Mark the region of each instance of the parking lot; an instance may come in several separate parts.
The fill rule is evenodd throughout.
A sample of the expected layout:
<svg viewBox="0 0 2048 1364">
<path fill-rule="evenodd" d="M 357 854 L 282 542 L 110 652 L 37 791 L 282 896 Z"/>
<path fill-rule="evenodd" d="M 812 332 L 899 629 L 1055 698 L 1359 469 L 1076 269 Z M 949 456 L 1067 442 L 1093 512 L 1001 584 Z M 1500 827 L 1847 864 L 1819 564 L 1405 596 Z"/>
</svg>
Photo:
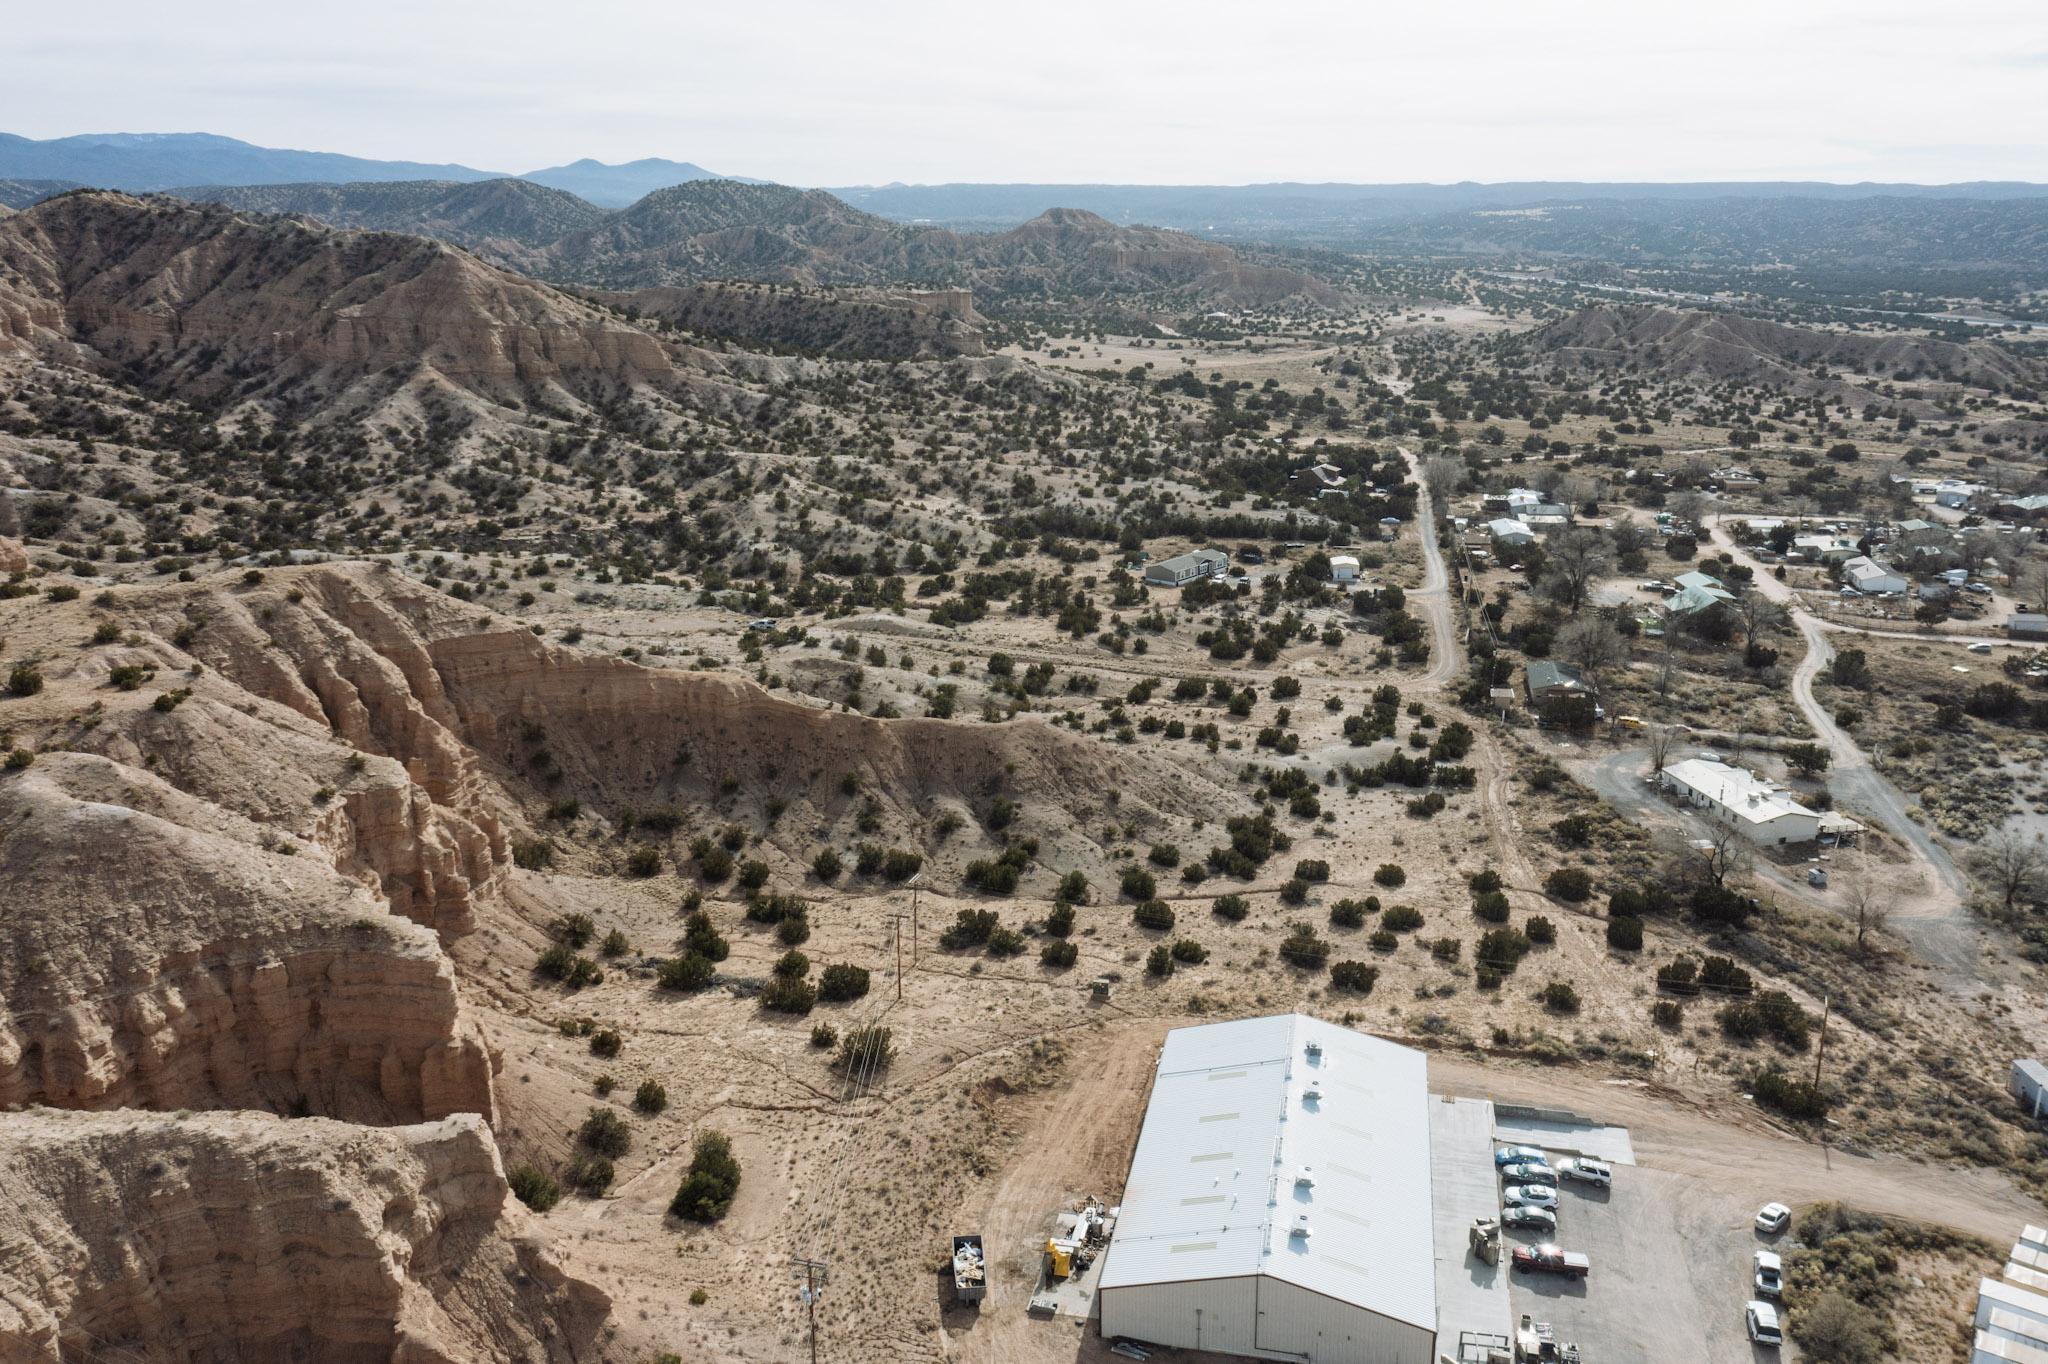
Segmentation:
<svg viewBox="0 0 2048 1364">
<path fill-rule="evenodd" d="M 1621 1364 L 1654 1359 L 1698 1360 L 1713 1364 L 1755 1364 L 1796 1359 L 1796 1351 L 1751 1346 L 1744 1325 L 1752 1251 L 1771 1244 L 1753 1232 L 1752 1217 L 1771 1194 L 1761 1189 L 1752 1204 L 1670 1172 L 1616 1165 L 1609 1190 L 1565 1179 L 1558 1191 L 1556 1243 L 1590 1258 L 1591 1271 L 1585 1280 L 1519 1271 L 1511 1273 L 1511 1311 L 1553 1324 L 1557 1340 L 1577 1342 L 1585 1364 Z M 1551 1239 L 1533 1231 L 1508 1231 L 1509 1246 Z"/>
</svg>

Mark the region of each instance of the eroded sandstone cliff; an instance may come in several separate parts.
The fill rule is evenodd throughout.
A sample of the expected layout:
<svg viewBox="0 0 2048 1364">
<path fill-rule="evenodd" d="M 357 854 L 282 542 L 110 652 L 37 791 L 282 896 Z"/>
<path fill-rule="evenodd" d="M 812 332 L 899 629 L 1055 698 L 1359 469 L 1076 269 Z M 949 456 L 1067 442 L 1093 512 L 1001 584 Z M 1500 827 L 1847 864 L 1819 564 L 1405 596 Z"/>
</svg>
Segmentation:
<svg viewBox="0 0 2048 1364">
<path fill-rule="evenodd" d="M 305 1364 L 452 1364 L 473 1361 L 555 1364 L 598 1357 L 590 1340 L 608 1305 L 600 1292 L 570 1278 L 525 1233 L 527 1217 L 509 1197 L 496 1148 L 483 1121 L 470 1115 L 398 1128 L 368 1128 L 321 1120 L 284 1121 L 258 1113 L 178 1114 L 37 1112 L 0 1115 L 0 1246 L 0 1356 L 12 1364 L 69 1364 L 73 1361 L 293 1360 Z"/>
<path fill-rule="evenodd" d="M 0 997 L 9 1005 L 0 1033 L 0 1103 L 99 1109 L 253 1107 L 387 1124 L 468 1112 L 494 1116 L 491 1060 L 479 1032 L 460 1007 L 452 966 L 433 932 L 396 915 L 364 885 L 336 870 L 315 847 L 200 800 L 137 768 L 81 753 L 45 753 L 33 768 L 0 781 Z"/>
</svg>

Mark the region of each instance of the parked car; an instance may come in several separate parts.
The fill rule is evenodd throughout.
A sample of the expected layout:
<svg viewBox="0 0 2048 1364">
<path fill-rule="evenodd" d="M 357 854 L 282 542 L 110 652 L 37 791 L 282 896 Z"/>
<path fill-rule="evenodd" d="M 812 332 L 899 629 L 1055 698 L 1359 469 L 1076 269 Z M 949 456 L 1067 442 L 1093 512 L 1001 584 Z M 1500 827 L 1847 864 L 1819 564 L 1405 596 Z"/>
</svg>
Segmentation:
<svg viewBox="0 0 2048 1364">
<path fill-rule="evenodd" d="M 1759 1249 L 1753 1253 L 1753 1283 L 1759 1295 L 1768 1298 L 1778 1298 L 1782 1289 L 1782 1261 L 1780 1256 L 1773 1252 Z"/>
<path fill-rule="evenodd" d="M 1992 652 L 1992 647 L 1988 642 L 1972 642 L 1966 646 L 1966 650 L 1972 654 L 1987 655 Z"/>
<path fill-rule="evenodd" d="M 1558 1201 L 1558 1194 L 1554 1188 L 1544 1185 L 1511 1185 L 1503 1193 L 1504 1204 L 1533 1206 L 1554 1209 Z"/>
<path fill-rule="evenodd" d="M 1556 1214 L 1550 1209 L 1526 1205 L 1510 1205 L 1503 1210 L 1500 1221 L 1505 1228 L 1539 1230 L 1545 1232 L 1554 1232 L 1557 1224 Z"/>
<path fill-rule="evenodd" d="M 1782 1346 L 1783 1336 L 1777 1310 L 1772 1304 L 1758 1300 L 1753 1300 L 1746 1304 L 1745 1314 L 1748 1336 L 1753 1343 L 1771 1347 Z"/>
<path fill-rule="evenodd" d="M 1791 1211 L 1785 1204 L 1772 1202 L 1763 1206 L 1755 1217 L 1754 1224 L 1756 1230 L 1767 1235 L 1776 1235 L 1786 1230 L 1790 1223 Z"/>
<path fill-rule="evenodd" d="M 1564 1160 L 1558 1167 L 1558 1173 L 1564 1178 L 1605 1188 L 1611 1187 L 1613 1178 L 1612 1167 L 1605 1162 L 1583 1157 Z"/>
<path fill-rule="evenodd" d="M 1555 1244 L 1546 1243 L 1534 1246 L 1517 1246 L 1512 1253 L 1512 1263 L 1515 1268 L 1530 1272 L 1554 1273 L 1573 1278 L 1585 1278 L 1590 1271 L 1590 1261 L 1584 1254 L 1565 1251 Z"/>
<path fill-rule="evenodd" d="M 1545 1164 L 1524 1162 L 1500 1167 L 1499 1174 L 1508 1184 L 1538 1184 L 1556 1186 L 1558 1179 L 1558 1172 Z"/>
<path fill-rule="evenodd" d="M 1541 1149 L 1528 1146 L 1508 1146 L 1497 1150 L 1495 1154 L 1495 1163 L 1497 1167 L 1518 1163 L 1540 1163 L 1547 1164 L 1547 1157 Z"/>
</svg>

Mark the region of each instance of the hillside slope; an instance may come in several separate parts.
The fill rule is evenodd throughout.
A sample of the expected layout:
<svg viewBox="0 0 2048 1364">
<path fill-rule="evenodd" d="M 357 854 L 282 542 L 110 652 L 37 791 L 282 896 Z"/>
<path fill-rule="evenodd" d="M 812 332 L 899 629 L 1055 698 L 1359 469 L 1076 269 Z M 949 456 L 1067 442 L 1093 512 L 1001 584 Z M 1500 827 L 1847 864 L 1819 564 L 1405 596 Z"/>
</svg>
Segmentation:
<svg viewBox="0 0 2048 1364">
<path fill-rule="evenodd" d="M 975 235 L 894 223 L 857 210 L 825 192 L 713 180 L 682 185 L 650 195 L 604 223 L 565 238 L 548 252 L 544 272 L 551 277 L 615 288 L 633 288 L 690 281 L 743 279 L 814 285 L 912 284 L 967 288 L 992 299 L 1057 296 L 1079 300 L 1133 294 L 1224 304 L 1264 304 L 1290 298 L 1332 303 L 1337 291 L 1300 271 L 1251 261 L 1232 248 L 1164 229 L 1118 226 L 1091 213 L 1055 209 L 1007 233 Z"/>
<path fill-rule="evenodd" d="M 223 208 L 104 192 L 74 192 L 53 198 L 0 223 L 0 355 L 13 350 L 135 379 L 192 401 L 221 402 L 312 387 L 329 395 L 376 376 L 407 380 L 425 374 L 452 388 L 513 400 L 537 392 L 582 398 L 681 377 L 678 353 L 653 336 L 549 287 L 496 268 L 461 250 L 415 236 L 339 233 L 298 220 L 248 217 Z"/>
<path fill-rule="evenodd" d="M 1837 332 L 1791 326 L 1724 313 L 1672 309 L 1649 305 L 1588 306 L 1529 334 L 1528 348 L 1548 360 L 1604 368 L 1634 362 L 1663 376 L 1767 384 L 1811 392 L 1842 386 L 1855 392 L 1853 379 L 1950 382 L 1975 387 L 2037 386 L 2048 381 L 2048 366 L 1986 340 L 1963 343 L 1897 333 Z M 1819 377 L 1815 370 L 1846 373 L 1850 379 Z"/>
<path fill-rule="evenodd" d="M 410 233 L 464 245 L 492 259 L 515 265 L 558 238 L 593 226 L 607 216 L 604 210 L 569 192 L 520 179 L 507 178 L 478 181 L 402 181 L 199 187 L 171 191 L 178 197 L 248 212 L 302 214 L 334 227 Z"/>
</svg>

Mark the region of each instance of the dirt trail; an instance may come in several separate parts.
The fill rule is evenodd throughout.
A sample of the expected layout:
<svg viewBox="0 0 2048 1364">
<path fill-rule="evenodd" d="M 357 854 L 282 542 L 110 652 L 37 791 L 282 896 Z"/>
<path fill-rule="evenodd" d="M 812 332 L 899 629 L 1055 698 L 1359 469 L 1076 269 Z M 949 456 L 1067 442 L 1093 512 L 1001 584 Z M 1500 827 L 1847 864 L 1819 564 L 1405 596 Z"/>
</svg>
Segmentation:
<svg viewBox="0 0 2048 1364">
<path fill-rule="evenodd" d="M 1122 1020 L 1075 1047 L 1067 1065 L 1074 1084 L 1049 1092 L 1018 1118 L 1024 1130 L 1013 1161 L 985 1198 L 962 1209 L 963 1226 L 980 1231 L 989 1258 L 990 1284 L 981 1310 L 948 1310 L 943 1325 L 949 1359 L 1029 1364 L 1074 1360 L 1078 1344 L 1071 1328 L 1028 1317 L 1026 1307 L 1035 1283 L 1044 1236 L 1049 1235 L 1054 1214 L 1072 1200 L 1094 1193 L 1114 1204 L 1121 1196 L 1158 1049 L 1170 1024 L 1166 1020 Z"/>
</svg>

